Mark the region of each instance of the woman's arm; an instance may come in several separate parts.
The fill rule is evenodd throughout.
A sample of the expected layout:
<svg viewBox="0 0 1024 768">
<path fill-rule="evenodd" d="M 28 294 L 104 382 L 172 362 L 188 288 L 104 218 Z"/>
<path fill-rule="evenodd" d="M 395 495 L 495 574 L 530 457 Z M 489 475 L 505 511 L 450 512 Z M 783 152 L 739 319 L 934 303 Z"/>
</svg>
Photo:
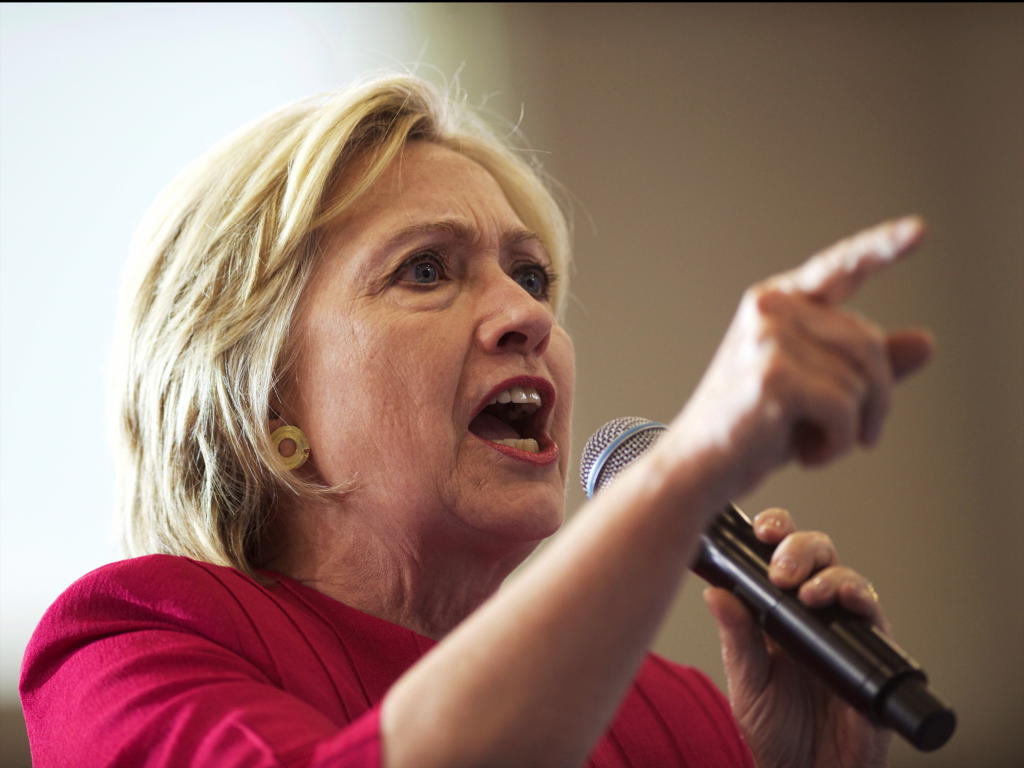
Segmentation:
<svg viewBox="0 0 1024 768">
<path fill-rule="evenodd" d="M 755 487 L 766 474 L 796 456 L 804 464 L 824 464 L 858 444 L 876 442 L 889 405 L 891 382 L 926 362 L 931 350 L 930 336 L 918 330 L 893 335 L 836 308 L 867 276 L 899 258 L 918 242 L 924 230 L 918 219 L 905 219 L 871 229 L 748 291 L 704 379 L 665 437 L 601 496 L 587 505 L 520 577 L 485 604 L 394 685 L 385 700 L 382 713 L 385 764 L 391 768 L 476 765 L 578 766 L 609 722 L 696 551 L 701 532 L 722 504 Z M 813 561 L 813 553 L 796 543 L 791 550 L 802 562 Z"/>
</svg>

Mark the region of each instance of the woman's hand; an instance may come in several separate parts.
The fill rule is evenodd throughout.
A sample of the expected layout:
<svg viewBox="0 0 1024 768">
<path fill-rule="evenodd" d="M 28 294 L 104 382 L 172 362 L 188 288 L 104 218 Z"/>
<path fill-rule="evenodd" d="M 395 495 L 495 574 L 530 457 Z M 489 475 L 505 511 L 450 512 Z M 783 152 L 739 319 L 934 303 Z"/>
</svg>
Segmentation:
<svg viewBox="0 0 1024 768">
<path fill-rule="evenodd" d="M 829 691 L 820 681 L 765 636 L 743 603 L 724 589 L 707 589 L 704 597 L 718 622 L 730 698 L 735 717 L 759 768 L 879 768 L 887 765 L 892 732 L 873 727 L 862 715 Z M 849 611 L 862 615 L 884 632 L 889 632 L 873 589 L 863 576 L 838 564 L 837 552 L 828 536 L 817 532 L 797 532 L 788 511 L 770 508 L 754 519 L 754 530 L 760 540 L 777 545 L 768 575 L 779 588 L 790 589 L 800 585 L 799 598 L 809 606 L 819 608 L 836 602 Z"/>
<path fill-rule="evenodd" d="M 921 328 L 888 333 L 866 319 L 838 308 L 868 276 L 899 259 L 921 240 L 925 226 L 914 216 L 876 226 L 825 250 L 792 271 L 777 275 L 749 289 L 701 384 L 658 449 L 670 467 L 673 455 L 701 456 L 702 473 L 710 482 L 703 504 L 710 509 L 753 488 L 771 471 L 794 457 L 807 466 L 828 463 L 857 444 L 872 445 L 878 441 L 890 404 L 893 383 L 928 362 L 934 347 L 931 335 Z M 764 635 L 743 604 L 726 590 L 709 589 L 705 597 L 719 624 L 733 712 L 761 768 L 876 768 L 887 765 L 891 733 L 873 728 L 861 715 L 836 697 Z M 755 532 L 765 542 L 778 543 L 768 576 L 783 589 L 800 586 L 799 597 L 813 608 L 836 602 L 888 631 L 870 585 L 859 574 L 839 565 L 835 549 L 825 534 L 798 532 L 784 510 L 768 510 L 755 520 Z"/>
<path fill-rule="evenodd" d="M 838 308 L 868 276 L 899 259 L 921 240 L 925 228 L 920 218 L 908 217 L 874 227 L 825 250 L 792 271 L 777 275 L 749 289 L 701 384 L 677 419 L 665 449 L 677 445 L 685 454 L 706 456 L 705 473 L 715 487 L 709 489 L 715 506 L 750 490 L 769 472 L 795 457 L 808 466 L 827 463 L 857 444 L 872 445 L 879 439 L 890 404 L 892 383 L 923 365 L 931 356 L 934 341 L 926 330 L 914 329 L 888 333 L 862 317 Z"/>
</svg>

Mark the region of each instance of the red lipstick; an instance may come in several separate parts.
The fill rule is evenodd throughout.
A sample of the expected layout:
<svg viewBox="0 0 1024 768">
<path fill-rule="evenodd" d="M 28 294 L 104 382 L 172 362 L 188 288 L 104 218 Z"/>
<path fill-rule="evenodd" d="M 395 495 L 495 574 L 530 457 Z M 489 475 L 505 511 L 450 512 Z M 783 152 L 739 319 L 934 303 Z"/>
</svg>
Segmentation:
<svg viewBox="0 0 1024 768">
<path fill-rule="evenodd" d="M 557 461 L 559 455 L 558 446 L 545 429 L 546 423 L 555 402 L 555 391 L 550 381 L 541 377 L 522 375 L 507 379 L 493 387 L 473 410 L 469 432 L 493 449 L 510 457 L 535 465 L 546 465 Z M 493 402 L 500 393 L 514 387 L 528 387 L 537 391 L 541 399 L 541 407 L 531 415 L 514 421 L 505 413 Z M 482 422 L 478 427 L 471 423 L 479 416 L 483 422 L 490 418 L 492 430 L 496 426 L 495 417 L 502 417 L 518 438 L 535 440 L 540 450 L 535 453 L 492 441 L 493 432 L 488 430 Z M 486 415 L 482 413 L 491 406 Z"/>
</svg>

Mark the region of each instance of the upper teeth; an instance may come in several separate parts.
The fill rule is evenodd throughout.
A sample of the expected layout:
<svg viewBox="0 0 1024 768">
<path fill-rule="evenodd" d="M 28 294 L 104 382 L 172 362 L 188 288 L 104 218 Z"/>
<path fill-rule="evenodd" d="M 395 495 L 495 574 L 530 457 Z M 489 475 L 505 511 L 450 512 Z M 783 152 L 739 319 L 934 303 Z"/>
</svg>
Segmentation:
<svg viewBox="0 0 1024 768">
<path fill-rule="evenodd" d="M 525 406 L 523 410 L 530 412 L 534 411 L 541 407 L 542 403 L 541 397 L 537 390 L 531 387 L 514 386 L 499 393 L 491 402 L 491 404 L 499 403 L 504 404 L 508 403 L 519 404 Z"/>
</svg>

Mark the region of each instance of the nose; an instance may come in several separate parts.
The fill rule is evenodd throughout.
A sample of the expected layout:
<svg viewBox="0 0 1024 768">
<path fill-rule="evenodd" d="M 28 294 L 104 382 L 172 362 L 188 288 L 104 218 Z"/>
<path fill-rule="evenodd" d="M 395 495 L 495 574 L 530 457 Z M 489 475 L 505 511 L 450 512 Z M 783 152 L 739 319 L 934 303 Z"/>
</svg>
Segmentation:
<svg viewBox="0 0 1024 768">
<path fill-rule="evenodd" d="M 495 267 L 495 273 L 488 276 L 487 287 L 480 297 L 479 311 L 480 315 L 476 333 L 478 345 L 488 354 L 517 353 L 524 355 L 543 353 L 549 342 L 554 319 L 548 306 L 527 292 L 521 285 L 499 268 Z"/>
</svg>

